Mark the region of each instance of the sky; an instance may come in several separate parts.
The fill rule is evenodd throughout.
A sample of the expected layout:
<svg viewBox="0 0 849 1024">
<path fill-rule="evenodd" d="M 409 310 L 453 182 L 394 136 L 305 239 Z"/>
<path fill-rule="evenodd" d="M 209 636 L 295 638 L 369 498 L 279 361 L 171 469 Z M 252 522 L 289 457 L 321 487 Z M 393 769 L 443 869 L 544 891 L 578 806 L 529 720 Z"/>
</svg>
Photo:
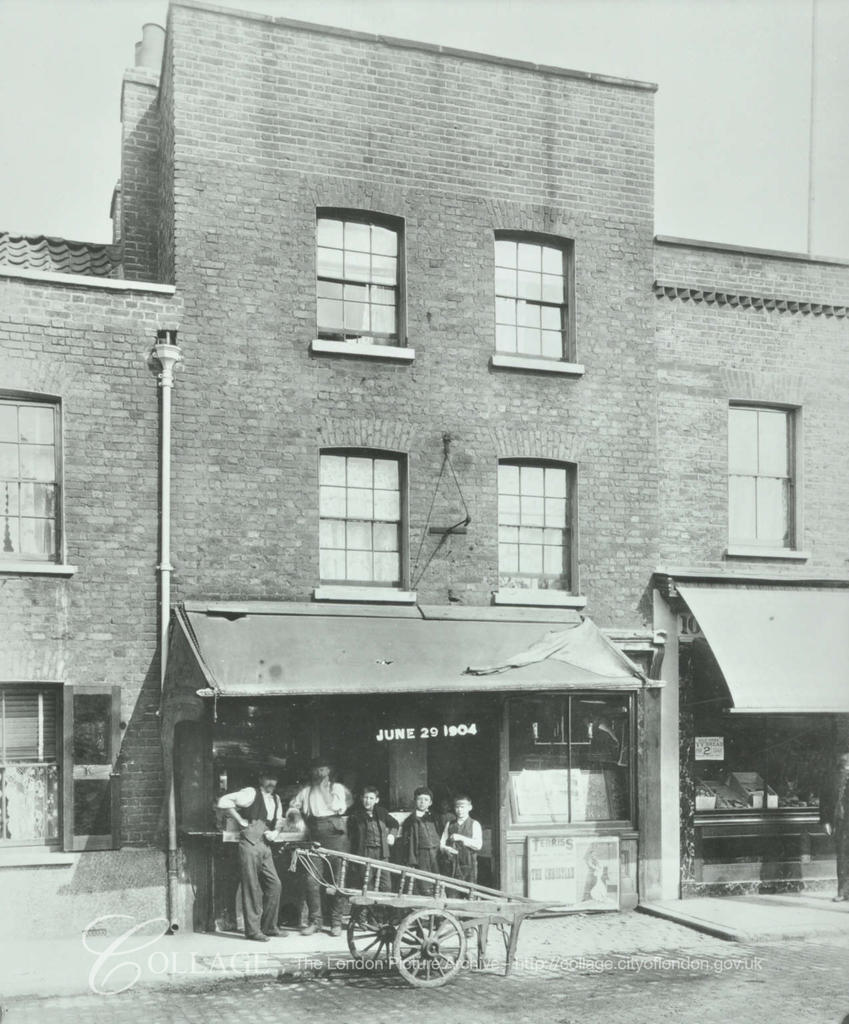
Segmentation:
<svg viewBox="0 0 849 1024">
<path fill-rule="evenodd" d="M 659 234 L 849 259 L 849 73 L 849 0 L 222 0 L 222 6 L 419 40 L 536 62 L 657 83 L 655 230 Z M 84 241 L 110 241 L 109 204 L 119 173 L 121 79 L 147 20 L 165 25 L 167 0 L 0 0 L 0 230 L 21 234 L 46 234 Z"/>
</svg>

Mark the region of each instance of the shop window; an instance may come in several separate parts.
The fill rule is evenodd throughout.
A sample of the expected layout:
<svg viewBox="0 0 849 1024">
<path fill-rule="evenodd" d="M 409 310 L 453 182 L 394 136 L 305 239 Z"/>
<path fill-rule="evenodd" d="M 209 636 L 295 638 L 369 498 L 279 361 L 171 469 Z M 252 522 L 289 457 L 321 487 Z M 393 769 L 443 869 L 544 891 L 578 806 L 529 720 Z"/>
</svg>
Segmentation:
<svg viewBox="0 0 849 1024">
<path fill-rule="evenodd" d="M 571 359 L 573 355 L 569 325 L 569 296 L 572 274 L 571 248 L 559 241 L 539 239 L 528 235 L 499 233 L 495 240 L 496 351 L 504 354 L 555 360 Z"/>
<path fill-rule="evenodd" d="M 511 588 L 572 591 L 572 510 L 573 470 L 563 464 L 504 459 L 498 465 L 498 494 L 499 588 Z"/>
<path fill-rule="evenodd" d="M 350 342 L 365 341 L 379 345 L 398 346 L 401 342 L 401 269 L 400 222 L 366 214 L 320 211 L 317 218 L 316 242 L 317 298 L 317 330 L 319 339 Z"/>
<path fill-rule="evenodd" d="M 58 403 L 0 397 L 0 533 L 0 558 L 10 561 L 59 562 L 60 540 L 60 423 Z"/>
<path fill-rule="evenodd" d="M 511 817 L 514 824 L 571 823 L 598 821 L 629 821 L 633 820 L 632 747 L 632 709 L 630 696 L 576 694 L 513 700 L 510 706 L 509 736 L 510 758 L 510 797 Z"/>
<path fill-rule="evenodd" d="M 732 406 L 729 411 L 729 470 L 729 544 L 782 549 L 794 548 L 794 423 L 792 410 L 764 407 Z"/>
<path fill-rule="evenodd" d="M 829 752 L 832 748 L 832 725 L 830 721 L 810 716 L 725 715 L 698 719 L 695 741 L 696 813 L 749 813 L 753 811 L 778 814 L 796 811 L 817 813 L 821 791 L 830 763 Z"/>
<path fill-rule="evenodd" d="M 322 584 L 348 583 L 389 587 L 401 587 L 403 573 L 402 492 L 403 480 L 403 462 L 401 457 L 378 452 L 326 450 L 320 454 L 319 535 L 320 575 Z"/>
<path fill-rule="evenodd" d="M 0 845 L 58 845 L 60 799 L 57 727 L 59 719 L 57 705 L 57 688 L 32 685 L 11 685 L 0 687 Z"/>
</svg>

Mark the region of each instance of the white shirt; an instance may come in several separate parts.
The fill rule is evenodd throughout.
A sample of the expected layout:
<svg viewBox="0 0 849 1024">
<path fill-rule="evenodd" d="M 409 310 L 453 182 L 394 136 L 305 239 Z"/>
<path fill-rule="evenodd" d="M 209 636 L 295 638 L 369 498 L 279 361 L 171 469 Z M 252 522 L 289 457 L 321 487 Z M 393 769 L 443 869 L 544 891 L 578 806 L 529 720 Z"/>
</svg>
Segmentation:
<svg viewBox="0 0 849 1024">
<path fill-rule="evenodd" d="M 234 809 L 245 810 L 253 804 L 256 798 L 257 791 L 256 787 L 247 787 L 232 793 L 222 795 L 219 799 L 217 805 L 219 809 L 226 810 Z M 266 810 L 266 820 L 276 819 L 278 813 L 282 814 L 282 807 L 276 794 L 271 794 L 261 791 Z"/>
<path fill-rule="evenodd" d="M 461 843 L 469 849 L 476 851 L 481 850 L 483 843 L 482 829 L 478 819 L 470 819 L 472 823 L 472 836 L 462 836 Z M 440 842 L 441 847 L 449 849 L 451 836 L 458 832 L 459 821 L 455 820 L 449 820 L 446 824 Z"/>
<path fill-rule="evenodd" d="M 353 801 L 352 796 L 345 786 L 340 783 L 334 783 L 328 786 L 316 785 L 309 785 L 302 788 L 290 802 L 290 806 L 299 810 L 304 817 L 320 818 L 337 815 L 344 815 Z"/>
</svg>

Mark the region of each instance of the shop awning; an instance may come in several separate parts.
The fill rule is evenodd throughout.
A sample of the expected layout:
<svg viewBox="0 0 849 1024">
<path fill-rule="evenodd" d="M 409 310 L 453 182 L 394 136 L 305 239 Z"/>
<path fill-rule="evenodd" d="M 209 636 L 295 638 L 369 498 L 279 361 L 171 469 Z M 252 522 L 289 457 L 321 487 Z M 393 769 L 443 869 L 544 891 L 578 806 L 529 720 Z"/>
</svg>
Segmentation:
<svg viewBox="0 0 849 1024">
<path fill-rule="evenodd" d="M 849 593 L 845 590 L 812 590 L 800 588 L 758 589 L 676 583 L 678 591 L 693 613 L 722 671 L 737 712 L 849 713 Z"/>
<path fill-rule="evenodd" d="M 486 621 L 437 617 L 429 619 L 418 609 L 397 614 L 315 614 L 315 606 L 295 606 L 310 612 L 290 613 L 252 610 L 250 603 L 234 610 L 227 606 L 177 607 L 171 645 L 175 664 L 185 665 L 189 651 L 195 661 L 194 681 L 201 675 L 207 686 L 173 679 L 172 686 L 186 688 L 190 685 L 204 697 L 457 692 L 600 688 L 631 691 L 649 685 L 636 665 L 617 649 L 590 620 L 557 623 L 518 621 Z M 469 666 L 485 666 L 483 675 L 469 674 Z"/>
</svg>

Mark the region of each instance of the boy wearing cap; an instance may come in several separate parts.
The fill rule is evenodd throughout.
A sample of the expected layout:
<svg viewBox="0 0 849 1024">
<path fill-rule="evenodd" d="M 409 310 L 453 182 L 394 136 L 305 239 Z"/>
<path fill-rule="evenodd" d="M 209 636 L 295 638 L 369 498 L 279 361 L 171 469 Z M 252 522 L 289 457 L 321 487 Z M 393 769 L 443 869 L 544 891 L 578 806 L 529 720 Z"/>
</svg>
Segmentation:
<svg viewBox="0 0 849 1024">
<path fill-rule="evenodd" d="M 408 866 L 439 873 L 438 857 L 440 848 L 440 835 L 435 818 L 430 810 L 433 798 L 432 791 L 427 787 L 419 787 L 414 791 L 415 809 L 405 820 L 402 827 L 402 839 L 404 846 L 405 860 Z M 433 889 L 432 883 L 416 883 L 416 891 L 427 894 Z"/>
</svg>

